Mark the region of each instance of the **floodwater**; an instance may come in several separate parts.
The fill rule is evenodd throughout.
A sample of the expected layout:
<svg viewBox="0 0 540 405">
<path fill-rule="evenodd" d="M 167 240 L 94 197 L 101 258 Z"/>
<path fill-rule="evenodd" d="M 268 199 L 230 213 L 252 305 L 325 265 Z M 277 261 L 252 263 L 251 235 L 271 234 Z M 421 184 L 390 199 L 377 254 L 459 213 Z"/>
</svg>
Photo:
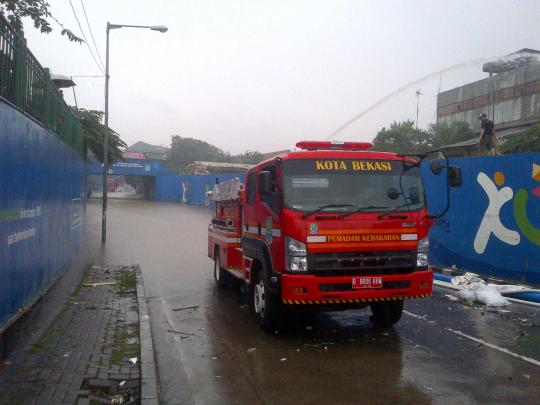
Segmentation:
<svg viewBox="0 0 540 405">
<path fill-rule="evenodd" d="M 141 264 L 149 305 L 163 401 L 168 404 L 259 404 L 348 404 L 373 403 L 412 404 L 437 403 L 536 403 L 540 397 L 540 366 L 533 363 L 540 358 L 540 310 L 513 304 L 509 313 L 497 314 L 464 305 L 445 296 L 452 292 L 436 288 L 433 299 L 406 302 L 403 319 L 391 330 L 378 330 L 369 324 L 369 310 L 352 310 L 292 318 L 284 331 L 271 336 L 259 329 L 248 309 L 245 297 L 238 291 L 218 291 L 214 286 L 212 263 L 207 257 L 207 228 L 211 213 L 206 209 L 172 204 L 112 199 L 109 203 L 108 243 L 99 260 L 112 264 Z M 94 241 L 100 230 L 100 201 L 94 200 L 88 206 L 88 230 Z"/>
</svg>

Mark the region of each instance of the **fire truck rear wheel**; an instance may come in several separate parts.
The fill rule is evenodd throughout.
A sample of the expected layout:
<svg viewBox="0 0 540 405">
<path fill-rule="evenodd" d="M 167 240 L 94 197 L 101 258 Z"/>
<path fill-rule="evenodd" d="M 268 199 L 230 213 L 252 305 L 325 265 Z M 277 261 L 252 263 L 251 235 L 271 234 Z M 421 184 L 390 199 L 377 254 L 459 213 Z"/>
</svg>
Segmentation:
<svg viewBox="0 0 540 405">
<path fill-rule="evenodd" d="M 252 307 L 258 322 L 262 329 L 267 332 L 273 332 L 277 324 L 280 308 L 279 296 L 269 291 L 266 278 L 264 277 L 264 273 L 262 270 L 255 273 L 254 281 L 252 289 L 251 304 Z"/>
<path fill-rule="evenodd" d="M 214 277 L 216 284 L 219 289 L 226 289 L 229 283 L 229 275 L 225 269 L 221 265 L 220 260 L 219 251 L 220 250 L 216 249 L 214 255 Z"/>
<path fill-rule="evenodd" d="M 373 315 L 372 320 L 375 325 L 381 327 L 389 327 L 393 325 L 399 321 L 401 317 L 403 309 L 403 300 L 394 301 L 375 303 L 371 303 L 371 308 Z"/>
</svg>

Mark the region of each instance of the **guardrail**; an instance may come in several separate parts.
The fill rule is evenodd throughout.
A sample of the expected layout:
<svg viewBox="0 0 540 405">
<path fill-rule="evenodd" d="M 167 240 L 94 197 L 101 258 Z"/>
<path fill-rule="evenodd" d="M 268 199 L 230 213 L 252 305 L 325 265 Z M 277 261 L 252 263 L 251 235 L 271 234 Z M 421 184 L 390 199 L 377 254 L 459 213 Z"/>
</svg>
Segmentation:
<svg viewBox="0 0 540 405">
<path fill-rule="evenodd" d="M 82 128 L 79 122 L 65 102 L 61 93 L 52 82 L 49 70 L 43 67 L 27 47 L 25 38 L 9 25 L 5 17 L 0 14 L 0 96 L 8 101 L 38 121 L 44 126 L 55 133 L 69 145 L 82 154 L 85 150 Z"/>
</svg>

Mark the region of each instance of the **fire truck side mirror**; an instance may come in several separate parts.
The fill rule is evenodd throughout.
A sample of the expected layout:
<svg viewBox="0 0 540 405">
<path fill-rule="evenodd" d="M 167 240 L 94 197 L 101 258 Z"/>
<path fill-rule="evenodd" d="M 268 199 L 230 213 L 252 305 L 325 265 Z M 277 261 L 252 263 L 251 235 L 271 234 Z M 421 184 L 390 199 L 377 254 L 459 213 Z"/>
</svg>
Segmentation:
<svg viewBox="0 0 540 405">
<path fill-rule="evenodd" d="M 462 184 L 462 175 L 460 166 L 448 165 L 442 165 L 438 159 L 430 161 L 430 169 L 434 175 L 440 175 L 443 169 L 447 169 L 447 176 L 448 182 L 450 187 L 460 187 Z"/>
<path fill-rule="evenodd" d="M 271 177 L 271 173 L 268 171 L 262 171 L 259 173 L 258 182 L 258 186 L 259 194 L 262 195 L 267 195 L 271 193 L 272 192 Z"/>
</svg>

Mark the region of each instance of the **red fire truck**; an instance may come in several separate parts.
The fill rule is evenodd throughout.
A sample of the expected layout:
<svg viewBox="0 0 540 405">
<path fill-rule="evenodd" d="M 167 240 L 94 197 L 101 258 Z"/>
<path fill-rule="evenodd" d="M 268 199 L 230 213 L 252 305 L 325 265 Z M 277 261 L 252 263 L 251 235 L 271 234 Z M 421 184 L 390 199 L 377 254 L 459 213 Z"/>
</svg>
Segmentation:
<svg viewBox="0 0 540 405">
<path fill-rule="evenodd" d="M 285 153 L 256 165 L 247 172 L 244 185 L 237 179 L 217 184 L 212 197 L 216 205 L 214 218 L 209 226 L 208 243 L 208 256 L 214 260 L 214 277 L 219 288 L 224 288 L 235 279 L 242 280 L 250 294 L 250 304 L 262 328 L 269 331 L 278 325 L 284 309 L 334 309 L 371 306 L 375 325 L 390 326 L 401 318 L 404 299 L 429 297 L 432 292 L 433 275 L 427 263 L 428 241 L 427 237 L 432 218 L 428 213 L 418 159 L 393 153 L 369 151 L 371 144 L 354 142 L 304 142 L 297 143 L 298 151 Z M 445 166 L 460 178 L 459 168 L 442 165 L 435 160 L 431 166 L 433 174 L 439 174 Z"/>
</svg>

